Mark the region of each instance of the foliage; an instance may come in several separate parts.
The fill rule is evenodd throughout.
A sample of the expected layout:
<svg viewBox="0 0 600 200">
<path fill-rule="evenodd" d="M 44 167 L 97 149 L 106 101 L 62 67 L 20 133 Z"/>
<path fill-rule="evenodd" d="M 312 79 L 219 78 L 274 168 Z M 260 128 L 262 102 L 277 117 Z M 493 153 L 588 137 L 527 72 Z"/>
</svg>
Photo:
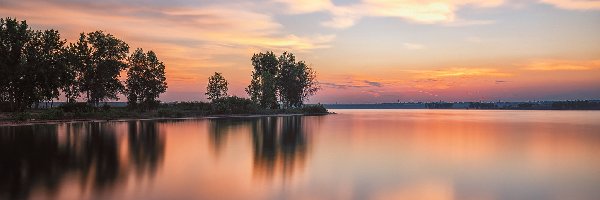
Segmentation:
<svg viewBox="0 0 600 200">
<path fill-rule="evenodd" d="M 30 120 L 32 117 L 31 113 L 27 112 L 12 112 L 10 118 L 16 121 L 23 121 Z"/>
<path fill-rule="evenodd" d="M 165 65 L 159 61 L 154 52 L 150 51 L 146 53 L 141 49 L 136 49 L 133 54 L 129 57 L 128 62 L 129 68 L 127 72 L 126 88 L 125 93 L 127 97 L 129 105 L 134 107 L 139 106 L 146 108 L 156 107 L 158 104 L 157 99 L 161 93 L 166 92 L 167 86 L 165 75 Z"/>
<path fill-rule="evenodd" d="M 552 109 L 563 110 L 580 110 L 593 109 L 595 110 L 600 109 L 600 102 L 589 101 L 585 100 L 586 101 L 564 101 L 556 102 L 552 103 Z"/>
<path fill-rule="evenodd" d="M 96 31 L 89 34 L 81 33 L 77 43 L 69 45 L 71 69 L 76 71 L 75 79 L 78 84 L 77 91 L 85 94 L 88 102 L 96 105 L 101 101 L 112 99 L 118 100 L 117 94 L 125 88 L 119 80 L 121 72 L 127 68 L 125 60 L 129 51 L 129 46 L 124 42 L 110 34 L 105 33 L 101 31 Z"/>
<path fill-rule="evenodd" d="M 295 56 L 291 53 L 284 52 L 278 59 L 273 52 L 261 53 L 252 56 L 252 64 L 254 68 L 250 85 L 245 89 L 253 101 L 257 102 L 261 108 L 274 109 L 279 108 L 280 101 L 284 108 L 301 107 L 304 101 L 310 96 L 316 93 L 319 89 L 316 79 L 316 74 L 314 70 L 306 65 L 304 61 L 300 61 L 296 62 Z"/>
<path fill-rule="evenodd" d="M 4 19 L 0 19 L 0 101 L 5 102 L 6 106 L 2 106 L 12 111 L 18 107 L 15 95 L 18 94 L 19 85 L 14 81 L 18 80 L 17 72 L 21 66 L 21 59 L 24 47 L 28 39 L 28 26 L 24 20 L 20 22 L 15 19 L 8 18 Z"/>
<path fill-rule="evenodd" d="M 531 108 L 535 105 L 531 103 L 519 103 L 518 106 L 518 108 L 522 109 L 526 109 Z"/>
<path fill-rule="evenodd" d="M 17 110 L 21 111 L 29 107 L 33 104 L 37 104 L 42 101 L 49 101 L 58 97 L 60 93 L 59 89 L 64 83 L 65 64 L 63 54 L 65 41 L 60 39 L 60 34 L 56 30 L 36 31 L 30 30 L 25 20 L 20 22 L 15 19 L 7 18 L 0 20 L 0 102 L 3 102 L 3 110 Z"/>
<path fill-rule="evenodd" d="M 65 113 L 61 110 L 59 109 L 48 109 L 43 111 L 38 115 L 37 119 L 47 120 L 52 120 L 61 119 L 65 117 Z"/>
<path fill-rule="evenodd" d="M 490 103 L 474 102 L 470 102 L 469 104 L 469 108 L 474 109 L 493 109 L 497 108 L 496 104 L 494 103 Z"/>
<path fill-rule="evenodd" d="M 313 105 L 306 105 L 301 108 L 302 109 L 302 113 L 307 114 L 327 114 L 328 112 L 328 110 L 321 104 L 317 104 Z"/>
<path fill-rule="evenodd" d="M 34 103 L 37 105 L 39 102 L 46 101 L 50 101 L 59 97 L 60 93 L 59 89 L 63 86 L 66 69 L 64 57 L 64 47 L 65 41 L 60 39 L 60 34 L 54 30 L 48 30 L 44 31 L 30 31 L 30 40 L 25 47 L 25 64 L 23 68 L 24 72 L 22 74 L 24 83 L 21 85 L 28 89 L 22 92 L 30 97 L 30 101 L 25 102 L 29 104 Z"/>
<path fill-rule="evenodd" d="M 302 61 L 296 62 L 293 54 L 285 52 L 279 57 L 280 74 L 277 77 L 277 84 L 281 101 L 285 108 L 292 107 L 301 107 L 304 100 L 315 93 L 319 90 L 316 83 L 316 73 Z"/>
<path fill-rule="evenodd" d="M 453 107 L 454 103 L 440 102 L 434 102 L 430 103 L 426 103 L 425 106 L 429 109 L 449 109 Z"/>
<path fill-rule="evenodd" d="M 86 103 L 82 102 L 68 102 L 57 107 L 64 112 L 70 113 L 75 112 L 90 112 L 95 111 L 95 108 L 92 106 Z"/>
<path fill-rule="evenodd" d="M 215 72 L 213 76 L 209 77 L 209 79 L 207 87 L 207 92 L 205 93 L 208 97 L 208 99 L 214 101 L 227 96 L 228 87 L 228 83 L 221 74 L 222 73 Z"/>
<path fill-rule="evenodd" d="M 250 85 L 246 89 L 246 91 L 249 95 L 251 99 L 258 104 L 261 108 L 274 109 L 280 108 L 277 102 L 277 96 L 276 77 L 279 72 L 278 65 L 278 61 L 276 55 L 272 52 L 261 53 L 253 55 L 252 59 L 252 64 L 254 68 L 252 75 L 252 79 Z"/>
<path fill-rule="evenodd" d="M 159 109 L 157 113 L 158 117 L 164 117 L 162 118 L 171 117 L 176 117 L 181 118 L 179 117 L 184 117 L 184 115 L 181 111 L 169 109 Z"/>
<path fill-rule="evenodd" d="M 81 33 L 79 39 L 74 43 L 67 45 L 65 40 L 61 39 L 58 30 L 31 30 L 25 21 L 19 21 L 10 18 L 0 19 L 0 111 L 23 111 L 42 102 L 52 101 L 61 95 L 61 90 L 69 103 L 74 103 L 83 94 L 87 102 L 97 106 L 99 102 L 112 99 L 118 100 L 118 94 L 125 92 L 125 88 L 119 79 L 122 71 L 128 68 L 127 55 L 130 49 L 126 43 L 110 34 L 99 31 L 88 33 Z M 135 99 L 135 104 L 142 104 L 147 107 L 159 104 L 156 100 L 160 94 L 166 91 L 165 73 L 164 64 L 158 60 L 154 52 L 150 51 L 145 54 L 140 48 L 131 56 L 129 64 L 134 68 L 128 71 L 128 100 Z"/>
<path fill-rule="evenodd" d="M 213 100 L 211 113 L 214 114 L 251 114 L 256 113 L 258 109 L 258 105 L 253 101 L 249 99 L 233 96 L 231 97 L 226 97 L 214 100 Z"/>
</svg>

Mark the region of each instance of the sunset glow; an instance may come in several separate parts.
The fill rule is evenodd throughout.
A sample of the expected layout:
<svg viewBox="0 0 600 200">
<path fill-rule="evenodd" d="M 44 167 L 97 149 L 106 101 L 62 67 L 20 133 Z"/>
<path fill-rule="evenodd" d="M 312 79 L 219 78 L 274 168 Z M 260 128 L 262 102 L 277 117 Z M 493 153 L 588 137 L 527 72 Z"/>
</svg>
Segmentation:
<svg viewBox="0 0 600 200">
<path fill-rule="evenodd" d="M 322 90 L 310 99 L 309 103 L 372 103 L 404 101 L 498 101 L 600 99 L 600 2 L 585 0 L 547 0 L 533 1 L 483 0 L 428 0 L 424 1 L 406 0 L 321 0 L 195 1 L 187 0 L 165 1 L 153 0 L 149 1 L 1 0 L 0 15 L 24 20 L 34 29 L 57 29 L 68 42 L 74 42 L 80 33 L 103 30 L 127 42 L 131 47 L 154 51 L 166 66 L 168 89 L 160 98 L 163 102 L 205 100 L 207 78 L 215 72 L 221 72 L 230 83 L 229 94 L 247 97 L 244 88 L 250 83 L 252 67 L 250 59 L 255 52 L 273 51 L 278 55 L 288 50 L 314 68 Z"/>
</svg>

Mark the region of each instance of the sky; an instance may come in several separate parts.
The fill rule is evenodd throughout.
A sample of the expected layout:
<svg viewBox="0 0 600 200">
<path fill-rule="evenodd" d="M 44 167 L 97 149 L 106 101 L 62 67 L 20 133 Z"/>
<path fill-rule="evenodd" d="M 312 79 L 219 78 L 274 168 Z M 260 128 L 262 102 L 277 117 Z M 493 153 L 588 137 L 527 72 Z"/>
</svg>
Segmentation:
<svg viewBox="0 0 600 200">
<path fill-rule="evenodd" d="M 25 20 L 34 29 L 57 29 L 68 42 L 74 42 L 80 33 L 101 30 L 112 34 L 128 43 L 132 51 L 137 48 L 154 51 L 166 66 L 168 91 L 159 98 L 163 101 L 206 101 L 205 93 L 208 76 L 220 71 L 229 83 L 229 94 L 247 97 L 244 88 L 250 83 L 252 67 L 250 59 L 254 53 L 272 51 L 276 53 L 291 52 L 316 70 L 321 89 L 316 95 L 310 98 L 309 103 L 362 103 L 440 101 L 510 101 L 600 99 L 600 0 L 347 0 L 265 0 L 249 1 L 227 0 L 223 1 L 187 0 L 106 0 L 1 0 L 0 5 L 0 17 L 10 17 Z"/>
</svg>

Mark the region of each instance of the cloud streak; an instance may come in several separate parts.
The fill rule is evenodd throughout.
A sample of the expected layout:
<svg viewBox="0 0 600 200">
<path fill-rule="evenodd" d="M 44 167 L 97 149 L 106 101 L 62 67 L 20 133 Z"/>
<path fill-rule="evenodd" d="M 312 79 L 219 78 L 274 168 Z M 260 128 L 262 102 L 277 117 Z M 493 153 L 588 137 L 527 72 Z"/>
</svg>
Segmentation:
<svg viewBox="0 0 600 200">
<path fill-rule="evenodd" d="M 362 81 L 349 81 L 345 83 L 325 82 L 321 82 L 320 85 L 330 88 L 339 89 L 359 88 L 379 87 L 383 87 L 383 83 L 375 81 L 364 80 Z"/>
<path fill-rule="evenodd" d="M 540 2 L 553 5 L 554 6 L 558 8 L 576 10 L 600 10 L 600 1 L 596 0 L 540 0 Z"/>
<path fill-rule="evenodd" d="M 481 1 L 469 0 L 427 0 L 423 1 L 407 0 L 364 0 L 358 3 L 342 6 L 337 6 L 329 0 L 303 0 L 299 1 L 287 0 L 276 0 L 276 2 L 283 3 L 289 12 L 298 14 L 299 13 L 326 12 L 333 16 L 330 20 L 322 22 L 322 25 L 333 28 L 347 28 L 353 26 L 360 19 L 366 17 L 383 17 L 396 18 L 415 23 L 428 24 L 445 24 L 451 26 L 462 26 L 488 24 L 493 23 L 493 21 L 487 20 L 469 20 L 459 18 L 456 13 L 458 9 L 465 6 L 469 6 L 483 8 L 500 6 L 504 0 L 485 0 Z"/>
<path fill-rule="evenodd" d="M 600 60 L 586 60 L 582 61 L 564 60 L 539 60 L 537 61 L 533 61 L 527 64 L 524 68 L 525 70 L 542 71 L 585 71 L 589 70 L 600 69 Z"/>
</svg>

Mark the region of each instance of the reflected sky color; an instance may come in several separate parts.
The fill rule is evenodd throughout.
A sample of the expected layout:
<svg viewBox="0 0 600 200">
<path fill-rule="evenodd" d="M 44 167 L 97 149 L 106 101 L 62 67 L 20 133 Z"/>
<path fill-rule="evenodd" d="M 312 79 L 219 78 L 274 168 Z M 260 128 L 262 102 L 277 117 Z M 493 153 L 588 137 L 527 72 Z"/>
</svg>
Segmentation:
<svg viewBox="0 0 600 200">
<path fill-rule="evenodd" d="M 336 110 L 337 115 L 306 117 L 289 117 L 103 122 L 0 127 L 0 198 L 111 199 L 435 199 L 598 199 L 600 194 L 596 187 L 600 184 L 600 140 L 599 129 L 600 111 L 488 111 L 444 110 Z"/>
<path fill-rule="evenodd" d="M 216 71 L 222 72 L 229 81 L 231 95 L 246 96 L 244 89 L 249 83 L 252 68 L 250 58 L 253 53 L 270 50 L 279 53 L 290 50 L 317 70 L 323 90 L 310 102 L 333 103 L 365 103 L 407 101 L 439 101 L 600 99 L 600 25 L 600 2 L 585 0 L 543 0 L 537 1 L 487 0 L 483 1 L 465 0 L 448 1 L 444 0 L 415 1 L 411 0 L 313 0 L 203 1 L 180 0 L 172 1 L 145 1 L 3 0 L 0 4 L 0 15 L 25 20 L 36 29 L 56 28 L 72 43 L 80 32 L 90 32 L 98 29 L 107 31 L 128 42 L 131 47 L 155 51 L 166 64 L 169 91 L 160 98 L 164 101 L 173 101 L 205 99 L 204 90 L 208 77 Z"/>
</svg>

